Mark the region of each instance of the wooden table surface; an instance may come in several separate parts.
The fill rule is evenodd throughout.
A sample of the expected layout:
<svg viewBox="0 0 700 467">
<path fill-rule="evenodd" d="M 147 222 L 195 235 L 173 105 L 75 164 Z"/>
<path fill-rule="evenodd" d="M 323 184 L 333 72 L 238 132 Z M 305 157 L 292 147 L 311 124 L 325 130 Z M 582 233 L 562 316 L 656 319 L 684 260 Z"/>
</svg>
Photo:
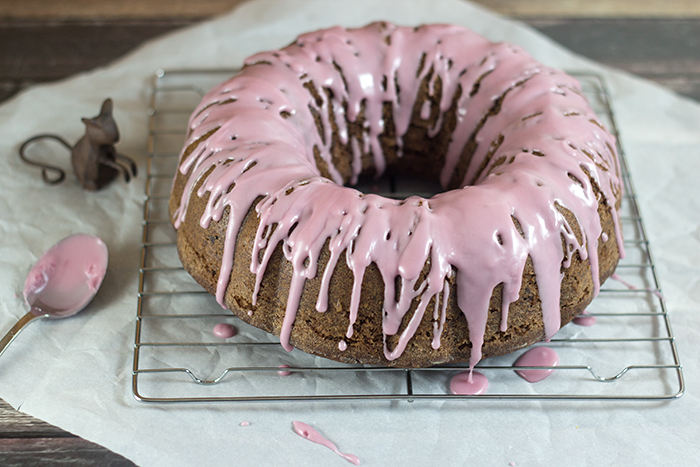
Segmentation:
<svg viewBox="0 0 700 467">
<path fill-rule="evenodd" d="M 107 64 L 147 40 L 228 10 L 241 0 L 200 0 L 196 2 L 174 2 L 178 6 L 166 9 L 168 16 L 162 17 L 164 0 L 115 0 L 108 2 L 93 0 L 6 0 L 0 6 L 0 103 L 21 89 L 36 83 L 47 82 Z M 478 0 L 483 4 L 522 20 L 574 51 L 598 61 L 648 78 L 696 100 L 700 97 L 700 2 L 685 0 L 672 2 L 652 1 L 574 0 L 563 2 L 556 0 L 538 0 L 527 2 L 512 0 Z M 132 462 L 108 450 L 13 409 L 0 398 L 0 466 L 134 466 Z"/>
</svg>

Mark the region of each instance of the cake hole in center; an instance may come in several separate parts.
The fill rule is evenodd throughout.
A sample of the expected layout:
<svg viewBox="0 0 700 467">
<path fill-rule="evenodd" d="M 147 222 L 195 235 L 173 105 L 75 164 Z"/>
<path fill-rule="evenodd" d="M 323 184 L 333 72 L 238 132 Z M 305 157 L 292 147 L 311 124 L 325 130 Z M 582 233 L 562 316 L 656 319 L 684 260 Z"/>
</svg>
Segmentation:
<svg viewBox="0 0 700 467">
<path fill-rule="evenodd" d="M 425 198 L 430 198 L 436 194 L 445 191 L 437 181 L 428 177 L 422 178 L 414 175 L 395 173 L 385 174 L 378 178 L 371 176 L 360 177 L 358 183 L 352 187 L 366 194 L 375 194 L 393 199 L 403 200 L 412 196 L 417 196 Z"/>
</svg>

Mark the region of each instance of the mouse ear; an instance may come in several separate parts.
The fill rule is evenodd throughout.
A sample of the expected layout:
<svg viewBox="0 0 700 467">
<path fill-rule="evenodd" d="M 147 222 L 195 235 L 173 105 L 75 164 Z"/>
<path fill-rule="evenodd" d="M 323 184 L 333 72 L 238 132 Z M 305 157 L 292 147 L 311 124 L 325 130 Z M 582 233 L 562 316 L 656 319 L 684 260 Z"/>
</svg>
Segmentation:
<svg viewBox="0 0 700 467">
<path fill-rule="evenodd" d="M 103 103 L 101 108 L 100 115 L 100 116 L 111 115 L 113 110 L 113 102 L 111 98 L 107 98 Z"/>
</svg>

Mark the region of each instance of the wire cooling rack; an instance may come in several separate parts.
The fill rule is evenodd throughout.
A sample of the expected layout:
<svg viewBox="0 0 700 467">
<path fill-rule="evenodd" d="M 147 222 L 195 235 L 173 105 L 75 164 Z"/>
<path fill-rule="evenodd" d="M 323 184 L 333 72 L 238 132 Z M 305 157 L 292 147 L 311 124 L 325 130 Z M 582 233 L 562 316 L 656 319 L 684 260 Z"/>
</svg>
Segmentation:
<svg viewBox="0 0 700 467">
<path fill-rule="evenodd" d="M 143 226 L 143 236 L 133 361 L 133 395 L 142 402 L 169 402 L 387 400 L 659 400 L 680 398 L 684 391 L 684 380 L 674 337 L 614 118 L 605 84 L 600 76 L 574 72 L 599 119 L 617 136 L 625 187 L 622 222 L 627 257 L 618 265 L 616 278 L 608 280 L 587 311 L 596 321 L 594 326 L 566 325 L 546 345 L 557 352 L 561 362 L 546 380 L 532 384 L 517 376 L 512 363 L 525 351 L 482 361 L 476 368 L 489 379 L 488 393 L 476 396 L 451 395 L 448 384 L 454 375 L 469 368 L 464 364 L 412 370 L 341 364 L 297 351 L 285 352 L 275 337 L 249 326 L 222 308 L 182 268 L 176 251 L 174 231 L 168 219 L 168 197 L 189 116 L 204 94 L 213 86 L 231 75 L 235 70 L 159 70 L 153 80 L 149 113 L 149 144 Z M 389 181 L 370 188 L 394 198 L 421 191 L 422 187 L 404 187 Z M 211 332 L 218 323 L 233 324 L 239 331 L 235 338 L 221 339 Z M 549 367 L 522 367 L 526 369 L 545 369 Z"/>
</svg>

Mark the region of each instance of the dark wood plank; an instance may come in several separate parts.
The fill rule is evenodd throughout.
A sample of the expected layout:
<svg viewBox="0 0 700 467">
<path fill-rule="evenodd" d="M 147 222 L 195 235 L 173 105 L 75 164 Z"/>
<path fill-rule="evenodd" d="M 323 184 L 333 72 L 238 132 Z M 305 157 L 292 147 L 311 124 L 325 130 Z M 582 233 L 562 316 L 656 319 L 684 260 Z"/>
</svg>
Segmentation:
<svg viewBox="0 0 700 467">
<path fill-rule="evenodd" d="M 37 0 L 9 1 L 0 2 L 0 16 L 8 16 L 41 19 L 70 18 L 109 18 L 114 19 L 154 17 L 159 18 L 165 14 L 175 17 L 188 17 L 221 14 L 229 11 L 244 0 L 200 0 L 189 2 L 166 0 Z M 691 17 L 700 17 L 700 4 L 694 0 L 565 0 L 473 0 L 495 12 L 514 17 L 532 16 L 549 17 Z"/>
<path fill-rule="evenodd" d="M 45 422 L 17 411 L 6 402 L 0 399 L 0 438 L 15 438 L 38 437 L 71 437 L 72 435 L 64 431 Z"/>
<path fill-rule="evenodd" d="M 96 22 L 92 21 L 22 22 L 11 20 L 0 20 L 0 100 L 8 97 L 18 90 L 34 83 L 54 80 L 107 64 L 151 38 L 195 22 L 200 18 L 168 20 L 139 20 Z M 681 93 L 700 100 L 700 58 L 696 51 L 700 49 L 700 19 L 541 19 L 525 18 L 526 22 L 563 45 L 583 55 L 603 63 L 652 79 Z"/>
<path fill-rule="evenodd" d="M 196 22 L 198 18 L 189 19 L 159 20 L 142 20 L 109 22 L 91 21 L 52 21 L 48 22 L 34 21 L 30 22 L 11 20 L 0 20 L 0 101 L 9 97 L 21 89 L 33 84 L 55 80 L 106 65 L 150 39 Z"/>
<path fill-rule="evenodd" d="M 700 14 L 700 4 L 695 0 L 569 0 L 474 0 L 486 7 L 505 15 L 518 18 L 527 17 L 588 18 L 683 18 L 693 17 L 697 18 Z"/>
<path fill-rule="evenodd" d="M 578 19 L 524 19 L 527 23 L 573 51 L 597 61 L 650 79 L 695 99 L 700 101 L 700 19 Z"/>
<path fill-rule="evenodd" d="M 131 21 L 111 23 L 91 22 L 32 22 L 0 21 L 0 67 L 3 79 L 41 80 L 55 79 L 67 76 L 83 70 L 104 66 L 147 40 L 192 23 L 194 20 L 183 19 L 167 21 Z"/>
<path fill-rule="evenodd" d="M 44 466 L 58 465 L 70 467 L 95 466 L 133 467 L 135 464 L 123 457 L 108 450 L 103 447 L 85 440 L 43 421 L 14 410 L 8 403 L 0 399 L 0 466 L 7 467 L 15 466 L 19 467 Z"/>
<path fill-rule="evenodd" d="M 57 465 L 73 467 L 91 466 L 134 467 L 134 463 L 97 445 L 76 437 L 70 438 L 34 438 L 30 439 L 24 438 L 4 439 L 0 438 L 0 464 L 4 467 L 41 467 Z"/>
<path fill-rule="evenodd" d="M 227 13 L 240 4 L 248 0 L 199 0 L 190 2 L 166 0 L 53 0 L 2 0 L 0 4 L 0 17 L 30 19 L 48 21 L 59 19 L 75 19 L 92 20 L 96 18 L 114 20 L 143 19 L 162 19 L 163 17 L 180 18 L 207 17 Z M 635 0 L 623 0 L 629 2 Z"/>
<path fill-rule="evenodd" d="M 525 19 L 527 23 L 569 48 L 603 63 L 618 64 L 626 68 L 637 66 L 641 71 L 647 65 L 659 70 L 682 73 L 683 72 L 700 72 L 700 20 L 678 19 L 655 20 L 651 19 L 578 19 L 560 20 Z"/>
</svg>

